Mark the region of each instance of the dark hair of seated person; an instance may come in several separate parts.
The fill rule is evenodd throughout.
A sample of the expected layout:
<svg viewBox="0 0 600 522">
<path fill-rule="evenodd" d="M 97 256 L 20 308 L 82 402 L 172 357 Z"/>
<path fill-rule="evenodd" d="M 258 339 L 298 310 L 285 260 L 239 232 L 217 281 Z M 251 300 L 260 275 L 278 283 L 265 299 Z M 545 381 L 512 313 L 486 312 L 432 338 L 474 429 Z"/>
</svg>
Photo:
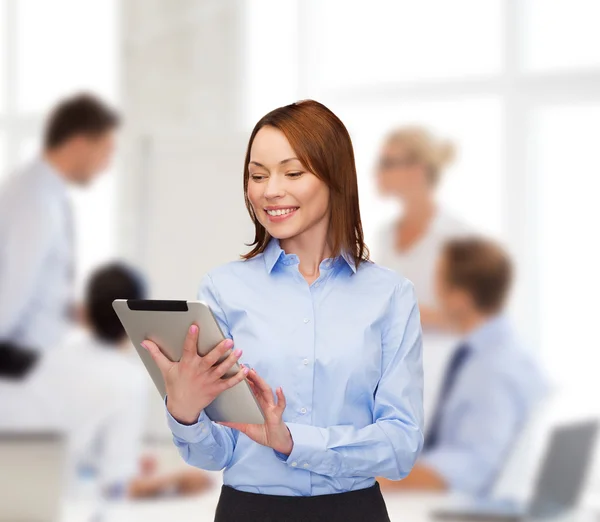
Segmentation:
<svg viewBox="0 0 600 522">
<path fill-rule="evenodd" d="M 97 339 L 108 344 L 117 344 L 125 339 L 126 333 L 113 308 L 113 301 L 117 299 L 145 299 L 147 294 L 145 282 L 142 276 L 134 269 L 122 263 L 111 263 L 95 270 L 88 281 L 85 296 L 85 305 L 88 323 Z"/>
</svg>

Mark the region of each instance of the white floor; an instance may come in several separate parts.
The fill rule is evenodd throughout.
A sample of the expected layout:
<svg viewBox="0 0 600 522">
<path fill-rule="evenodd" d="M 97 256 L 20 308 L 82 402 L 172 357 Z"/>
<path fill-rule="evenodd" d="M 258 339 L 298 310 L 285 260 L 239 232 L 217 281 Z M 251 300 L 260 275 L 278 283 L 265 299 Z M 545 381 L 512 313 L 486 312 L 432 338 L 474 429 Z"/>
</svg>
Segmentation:
<svg viewBox="0 0 600 522">
<path fill-rule="evenodd" d="M 213 492 L 196 499 L 184 500 L 170 500 L 115 504 L 105 507 L 95 518 L 90 507 L 82 504 L 71 504 L 66 506 L 61 522 L 162 522 L 166 520 L 174 520 L 178 522 L 212 522 L 214 518 L 214 513 L 219 491 L 217 487 Z M 431 520 L 430 516 L 431 510 L 448 501 L 446 496 L 423 494 L 396 494 L 387 496 L 386 500 L 391 522 L 425 522 Z M 588 511 L 566 519 L 556 520 L 552 522 L 590 522 L 599 520 L 594 511 Z"/>
</svg>

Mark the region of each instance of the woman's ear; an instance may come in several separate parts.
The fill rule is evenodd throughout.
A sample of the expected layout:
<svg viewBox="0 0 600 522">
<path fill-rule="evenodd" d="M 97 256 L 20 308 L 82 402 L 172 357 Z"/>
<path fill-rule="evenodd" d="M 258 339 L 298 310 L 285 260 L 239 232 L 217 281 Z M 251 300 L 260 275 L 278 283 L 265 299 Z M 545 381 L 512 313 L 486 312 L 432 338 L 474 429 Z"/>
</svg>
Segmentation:
<svg viewBox="0 0 600 522">
<path fill-rule="evenodd" d="M 77 324 L 83 327 L 87 327 L 89 324 L 89 319 L 86 307 L 81 303 L 77 303 L 74 307 L 74 319 Z"/>
<path fill-rule="evenodd" d="M 468 291 L 461 289 L 456 289 L 455 301 L 457 309 L 462 313 L 470 313 L 476 310 L 476 305 L 473 298 Z"/>
</svg>

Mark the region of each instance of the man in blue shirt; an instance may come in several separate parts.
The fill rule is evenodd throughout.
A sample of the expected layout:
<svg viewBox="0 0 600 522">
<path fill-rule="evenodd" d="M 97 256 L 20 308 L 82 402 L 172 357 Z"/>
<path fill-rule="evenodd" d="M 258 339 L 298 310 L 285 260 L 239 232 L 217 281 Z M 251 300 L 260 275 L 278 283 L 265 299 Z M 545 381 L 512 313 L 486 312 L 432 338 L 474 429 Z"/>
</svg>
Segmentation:
<svg viewBox="0 0 600 522">
<path fill-rule="evenodd" d="M 58 343 L 67 326 L 72 294 L 74 267 L 73 228 L 71 206 L 68 195 L 68 185 L 86 185 L 109 166 L 114 147 L 114 132 L 119 123 L 119 116 L 101 101 L 90 95 L 80 94 L 61 101 L 51 113 L 46 124 L 42 154 L 12 177 L 0 188 L 0 376 L 17 377 L 25 372 L 36 354 Z"/>
<path fill-rule="evenodd" d="M 466 238 L 447 242 L 437 265 L 436 290 L 441 306 L 463 338 L 457 347 L 448 365 L 430 427 L 425 437 L 423 452 L 420 459 L 409 476 L 400 482 L 380 481 L 386 490 L 414 489 L 435 490 L 450 490 L 473 495 L 485 495 L 490 491 L 519 433 L 544 391 L 544 383 L 538 366 L 520 343 L 508 320 L 502 312 L 512 278 L 512 265 L 506 253 L 497 245 L 490 241 L 477 238 Z"/>
</svg>

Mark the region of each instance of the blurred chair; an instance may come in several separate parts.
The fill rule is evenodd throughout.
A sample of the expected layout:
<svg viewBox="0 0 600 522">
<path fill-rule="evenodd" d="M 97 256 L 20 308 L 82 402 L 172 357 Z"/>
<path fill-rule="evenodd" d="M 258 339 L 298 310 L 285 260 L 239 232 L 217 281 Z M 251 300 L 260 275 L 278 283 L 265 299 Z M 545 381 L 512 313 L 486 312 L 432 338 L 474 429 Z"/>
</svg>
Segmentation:
<svg viewBox="0 0 600 522">
<path fill-rule="evenodd" d="M 16 431 L 0 431 L 0 522 L 54 522 L 59 520 L 62 501 L 64 497 L 66 462 L 66 441 L 62 435 L 54 432 Z"/>
<path fill-rule="evenodd" d="M 532 495 L 536 476 L 539 466 L 543 459 L 549 435 L 557 421 L 552 419 L 551 413 L 558 390 L 554 387 L 547 386 L 545 395 L 534 405 L 528 419 L 520 432 L 506 458 L 490 493 L 494 498 L 510 498 L 522 503 L 526 502 Z"/>
</svg>

